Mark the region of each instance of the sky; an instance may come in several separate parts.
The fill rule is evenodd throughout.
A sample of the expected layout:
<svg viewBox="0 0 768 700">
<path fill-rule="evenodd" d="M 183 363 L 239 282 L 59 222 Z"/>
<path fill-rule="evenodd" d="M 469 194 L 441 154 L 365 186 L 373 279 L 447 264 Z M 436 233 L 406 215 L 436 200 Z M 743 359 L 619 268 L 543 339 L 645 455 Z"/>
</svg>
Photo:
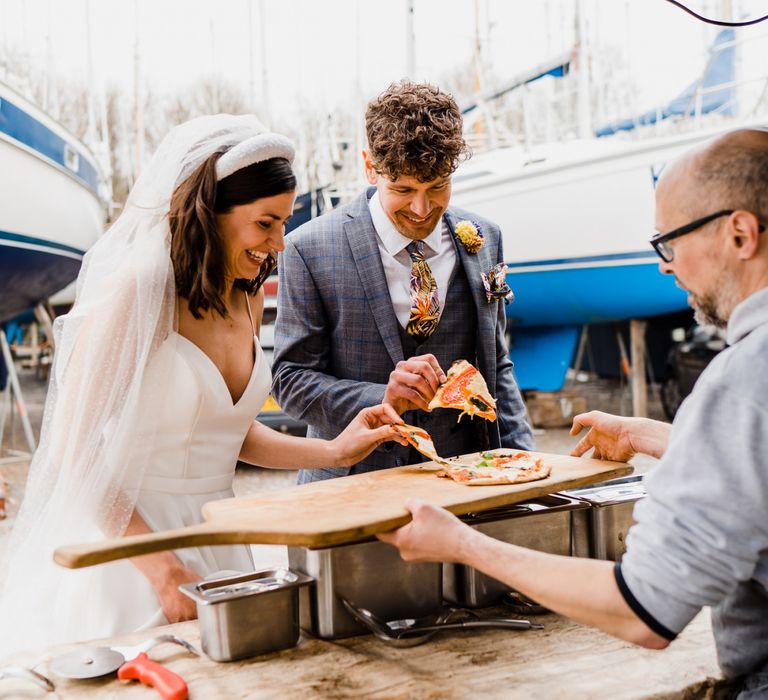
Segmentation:
<svg viewBox="0 0 768 700">
<path fill-rule="evenodd" d="M 291 119 L 302 106 L 330 111 L 340 106 L 357 108 L 392 81 L 406 76 L 406 0 L 101 0 L 0 0 L 0 50 L 22 51 L 47 69 L 83 82 L 88 80 L 88 27 L 90 15 L 93 84 L 115 84 L 125 90 L 127 100 L 132 95 L 137 37 L 142 81 L 158 94 L 205 77 L 222 77 L 240 86 L 262 109 L 266 103 L 273 126 Z M 414 0 L 415 79 L 436 81 L 472 60 L 477 25 L 487 72 L 501 78 L 513 76 L 573 46 L 574 0 Z M 596 57 L 609 48 L 626 63 L 636 86 L 638 108 L 645 109 L 672 97 L 695 78 L 705 59 L 705 48 L 716 32 L 663 0 L 581 0 L 590 44 Z M 731 0 L 738 13 L 752 16 L 765 13 L 766 0 Z M 714 16 L 723 11 L 723 0 L 687 0 L 692 9 Z M 766 36 L 768 22 L 739 32 L 744 37 Z M 595 75 L 599 79 L 601 67 L 595 62 Z"/>
</svg>

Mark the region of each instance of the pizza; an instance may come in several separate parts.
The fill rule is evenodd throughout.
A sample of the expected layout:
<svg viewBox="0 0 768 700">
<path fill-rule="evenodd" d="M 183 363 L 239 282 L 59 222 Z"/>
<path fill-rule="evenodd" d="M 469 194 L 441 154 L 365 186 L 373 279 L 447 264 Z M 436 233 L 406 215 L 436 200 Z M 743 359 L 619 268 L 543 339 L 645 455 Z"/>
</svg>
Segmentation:
<svg viewBox="0 0 768 700">
<path fill-rule="evenodd" d="M 496 421 L 495 400 L 491 396 L 485 381 L 479 371 L 466 360 L 457 360 L 452 365 L 447 374 L 446 381 L 438 387 L 437 391 L 429 405 L 429 409 L 440 408 L 452 408 L 462 410 L 458 420 L 465 414 L 471 417 L 476 415 L 491 421 Z"/>
<path fill-rule="evenodd" d="M 429 434 L 421 428 L 405 424 L 395 424 L 391 426 L 401 435 L 418 451 L 440 466 L 437 476 L 449 478 L 457 482 L 470 486 L 510 484 L 523 483 L 543 479 L 549 476 L 552 467 L 545 465 L 542 459 L 534 457 L 529 453 L 524 451 L 498 454 L 494 452 L 485 452 L 469 462 L 463 457 L 461 463 L 458 457 L 448 461 L 440 457 Z"/>
<path fill-rule="evenodd" d="M 552 467 L 545 465 L 542 459 L 533 457 L 529 452 L 520 452 L 505 454 L 499 454 L 492 452 L 485 452 L 470 463 L 454 463 L 438 472 L 436 476 L 450 478 L 457 482 L 470 486 L 509 484 L 522 483 L 543 479 L 549 476 Z"/>
<path fill-rule="evenodd" d="M 441 465 L 448 465 L 449 463 L 438 455 L 432 439 L 426 431 L 418 427 L 405 424 L 393 424 L 391 427 L 408 441 L 411 446 L 431 460 Z"/>
</svg>

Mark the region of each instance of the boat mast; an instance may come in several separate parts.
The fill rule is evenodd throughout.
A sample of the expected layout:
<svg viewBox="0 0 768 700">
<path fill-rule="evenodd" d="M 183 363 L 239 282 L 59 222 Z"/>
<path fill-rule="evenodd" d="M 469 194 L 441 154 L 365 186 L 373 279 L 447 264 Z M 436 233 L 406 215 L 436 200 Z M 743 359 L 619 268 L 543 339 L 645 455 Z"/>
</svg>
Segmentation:
<svg viewBox="0 0 768 700">
<path fill-rule="evenodd" d="M 574 29 L 575 35 L 575 45 L 577 57 L 577 109 L 578 121 L 577 126 L 579 138 L 586 139 L 590 138 L 592 134 L 592 123 L 590 97 L 589 61 L 585 15 L 585 0 L 576 0 Z"/>
<path fill-rule="evenodd" d="M 254 35 L 252 3 L 246 0 L 246 4 L 248 17 L 248 30 L 247 34 L 248 38 L 249 66 L 249 96 L 248 101 L 250 110 L 255 113 L 255 79 L 254 56 L 254 42 L 252 38 Z"/>
<path fill-rule="evenodd" d="M 134 56 L 134 116 L 133 120 L 134 136 L 134 167 L 133 178 L 134 182 L 137 180 L 141 171 L 143 156 L 144 126 L 143 125 L 143 101 L 141 92 L 141 79 L 140 75 L 141 69 L 140 53 L 139 22 L 139 7 L 138 0 L 134 0 L 135 12 L 135 33 Z"/>
<path fill-rule="evenodd" d="M 406 77 L 410 79 L 415 79 L 415 45 L 414 22 L 414 6 L 415 0 L 406 0 Z"/>
<path fill-rule="evenodd" d="M 217 59 L 216 32 L 214 17 L 209 17 L 209 27 L 211 54 L 212 77 L 211 81 L 212 99 L 212 110 L 213 114 L 217 114 L 221 111 L 220 104 L 219 84 L 218 79 Z"/>
<path fill-rule="evenodd" d="M 86 28 L 87 78 L 87 117 L 86 140 L 87 144 L 92 148 L 96 141 L 96 122 L 94 98 L 95 94 L 95 86 L 93 66 L 92 18 L 91 5 L 90 0 L 85 0 Z"/>
<path fill-rule="evenodd" d="M 495 149 L 498 145 L 497 131 L 492 112 L 484 96 L 486 84 L 484 70 L 482 33 L 481 28 L 481 13 L 480 0 L 474 0 L 474 20 L 475 28 L 473 59 L 475 78 L 474 86 L 478 110 L 481 116 L 475 123 L 474 127 L 477 140 L 481 143 L 485 131 L 485 148 Z M 485 21 L 487 30 L 486 39 L 490 36 L 490 21 L 488 17 L 488 9 L 486 4 L 486 12 Z"/>
<path fill-rule="evenodd" d="M 361 3 L 355 2 L 355 78 L 354 101 L 355 107 L 353 111 L 355 118 L 355 179 L 354 186 L 356 190 L 362 189 L 366 184 L 364 171 L 360 164 L 362 150 L 366 147 L 366 136 L 364 130 L 364 122 L 365 104 L 363 96 L 361 67 L 362 63 L 362 55 L 361 36 L 362 32 Z"/>
<path fill-rule="evenodd" d="M 268 63 L 267 59 L 268 53 L 267 49 L 266 14 L 265 0 L 259 0 L 259 21 L 260 25 L 259 29 L 261 58 L 261 89 L 262 103 L 261 114 L 266 123 L 269 124 L 270 116 L 270 105 L 268 85 Z"/>
<path fill-rule="evenodd" d="M 47 9 L 46 55 L 46 73 L 44 77 L 44 83 L 42 97 L 42 102 L 43 110 L 47 113 L 52 113 L 53 101 L 52 97 L 53 81 L 52 82 L 53 68 L 52 35 L 52 13 L 51 0 L 48 0 Z"/>
<path fill-rule="evenodd" d="M 112 171 L 109 153 L 109 143 L 108 122 L 105 93 L 103 79 L 96 81 L 94 67 L 92 6 L 90 0 L 85 1 L 86 24 L 87 78 L 87 125 L 85 142 L 95 155 L 99 164 L 104 179 L 99 181 L 99 193 L 106 201 L 107 206 L 111 206 L 112 194 L 112 186 L 111 181 Z M 96 101 L 98 97 L 99 104 L 98 118 Z"/>
</svg>

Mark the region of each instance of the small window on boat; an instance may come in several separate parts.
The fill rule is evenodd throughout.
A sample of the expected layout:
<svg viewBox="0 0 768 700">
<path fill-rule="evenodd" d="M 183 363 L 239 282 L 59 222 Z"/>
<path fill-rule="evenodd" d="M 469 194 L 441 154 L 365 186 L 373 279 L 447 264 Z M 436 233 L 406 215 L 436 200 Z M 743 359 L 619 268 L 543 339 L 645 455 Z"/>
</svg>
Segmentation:
<svg viewBox="0 0 768 700">
<path fill-rule="evenodd" d="M 66 167 L 74 172 L 77 172 L 79 168 L 79 155 L 77 151 L 68 144 L 65 144 L 64 149 L 64 163 Z"/>
</svg>

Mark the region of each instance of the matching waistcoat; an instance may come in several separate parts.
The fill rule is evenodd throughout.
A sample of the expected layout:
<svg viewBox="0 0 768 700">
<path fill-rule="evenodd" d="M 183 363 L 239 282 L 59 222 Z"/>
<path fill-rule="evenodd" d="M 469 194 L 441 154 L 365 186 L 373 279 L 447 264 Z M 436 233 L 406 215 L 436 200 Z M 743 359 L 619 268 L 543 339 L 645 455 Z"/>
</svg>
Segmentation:
<svg viewBox="0 0 768 700">
<path fill-rule="evenodd" d="M 446 373 L 454 360 L 465 359 L 477 366 L 476 330 L 477 326 L 477 312 L 463 265 L 457 260 L 448 288 L 445 305 L 448 312 L 442 315 L 436 329 L 430 337 L 423 341 L 418 341 L 406 333 L 404 327 L 400 329 L 404 358 L 432 353 Z M 406 423 L 425 429 L 432 437 L 438 453 L 445 458 L 487 448 L 487 434 L 483 419 L 464 416 L 458 421 L 459 412 L 454 409 L 437 409 L 429 413 L 422 411 L 408 411 L 402 417 Z M 402 464 L 414 464 L 428 460 L 411 447 Z"/>
</svg>

